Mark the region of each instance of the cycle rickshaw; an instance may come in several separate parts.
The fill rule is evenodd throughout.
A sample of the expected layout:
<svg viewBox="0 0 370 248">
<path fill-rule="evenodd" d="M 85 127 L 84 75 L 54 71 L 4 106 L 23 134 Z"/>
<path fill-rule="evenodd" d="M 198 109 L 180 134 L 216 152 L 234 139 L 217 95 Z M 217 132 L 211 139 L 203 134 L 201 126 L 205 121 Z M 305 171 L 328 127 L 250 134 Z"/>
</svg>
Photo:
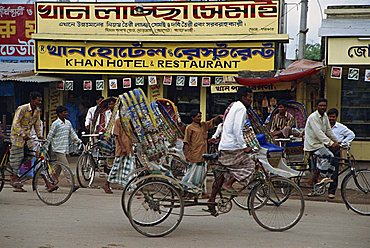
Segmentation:
<svg viewBox="0 0 370 248">
<path fill-rule="evenodd" d="M 139 158 L 144 166 L 137 169 L 135 177 L 127 184 L 122 196 L 122 207 L 132 226 L 143 235 L 150 237 L 158 237 L 167 235 L 176 229 L 185 215 L 185 207 L 209 206 L 209 202 L 202 202 L 198 196 L 202 193 L 189 191 L 181 181 L 172 174 L 171 169 L 163 165 L 163 159 L 168 154 L 164 139 L 165 133 L 158 127 L 155 115 L 147 102 L 146 97 L 139 88 L 134 90 L 119 96 L 119 115 L 123 124 L 132 135 L 133 140 L 141 147 Z M 250 184 L 240 189 L 241 194 L 248 193 L 248 210 L 260 226 L 271 231 L 282 231 L 290 229 L 298 223 L 304 213 L 304 203 L 303 194 L 299 187 L 289 179 L 272 175 L 257 162 L 258 170 Z M 194 216 L 216 216 L 231 211 L 234 195 L 229 195 L 219 192 L 218 202 L 213 204 L 218 212 L 198 214 Z M 218 159 L 213 155 L 205 155 L 205 159 Z M 226 172 L 220 170 L 221 174 Z"/>
</svg>

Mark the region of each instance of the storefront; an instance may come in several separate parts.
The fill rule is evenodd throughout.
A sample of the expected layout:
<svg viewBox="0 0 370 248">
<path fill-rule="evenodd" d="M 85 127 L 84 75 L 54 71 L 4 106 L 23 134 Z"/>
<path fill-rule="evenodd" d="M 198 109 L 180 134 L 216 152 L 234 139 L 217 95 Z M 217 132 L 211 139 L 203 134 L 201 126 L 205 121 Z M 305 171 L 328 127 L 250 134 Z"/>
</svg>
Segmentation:
<svg viewBox="0 0 370 248">
<path fill-rule="evenodd" d="M 369 6 L 359 6 L 350 8 L 345 6 L 331 6 L 326 11 L 329 19 L 324 20 L 323 24 L 320 30 L 320 35 L 324 37 L 325 45 L 325 60 L 328 66 L 326 76 L 326 96 L 329 102 L 329 108 L 334 107 L 338 109 L 340 113 L 340 122 L 344 124 L 355 132 L 356 138 L 352 145 L 352 150 L 357 160 L 370 160 L 370 156 L 369 152 L 370 146 L 370 45 L 370 33 L 368 27 L 370 20 L 370 13 Z"/>
<path fill-rule="evenodd" d="M 280 50 L 280 43 L 289 41 L 287 34 L 279 34 L 279 1 L 256 2 L 248 0 L 244 1 L 214 2 L 128 3 L 36 3 L 36 32 L 33 36 L 36 48 L 36 73 L 59 73 L 71 78 L 78 74 L 83 83 L 90 80 L 92 84 L 91 90 L 100 91 L 105 96 L 116 96 L 137 87 L 143 88 L 150 100 L 165 97 L 173 101 L 178 105 L 182 118 L 187 122 L 188 113 L 194 108 L 200 108 L 204 118 L 223 112 L 227 103 L 219 94 L 210 94 L 214 85 L 225 84 L 225 77 L 237 76 L 240 71 L 275 71 Z M 78 87 L 82 89 L 82 85 L 71 80 L 65 80 L 64 90 L 71 90 L 71 83 L 73 91 Z"/>
</svg>

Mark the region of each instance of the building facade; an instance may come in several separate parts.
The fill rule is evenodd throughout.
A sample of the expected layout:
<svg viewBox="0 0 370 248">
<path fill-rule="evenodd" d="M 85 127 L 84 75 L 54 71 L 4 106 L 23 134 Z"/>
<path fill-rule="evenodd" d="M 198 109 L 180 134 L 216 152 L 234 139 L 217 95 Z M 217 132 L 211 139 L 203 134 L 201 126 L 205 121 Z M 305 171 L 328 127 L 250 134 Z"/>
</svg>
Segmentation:
<svg viewBox="0 0 370 248">
<path fill-rule="evenodd" d="M 323 22 L 319 32 L 320 36 L 323 37 L 323 43 L 325 47 L 325 60 L 327 67 L 325 92 L 329 102 L 329 108 L 334 107 L 338 109 L 340 113 L 340 122 L 344 124 L 356 133 L 356 138 L 352 145 L 352 150 L 357 160 L 370 160 L 370 156 L 369 152 L 370 146 L 370 29 L 369 25 L 370 21 L 370 5 L 355 6 L 330 6 L 325 11 L 327 17 Z"/>
</svg>

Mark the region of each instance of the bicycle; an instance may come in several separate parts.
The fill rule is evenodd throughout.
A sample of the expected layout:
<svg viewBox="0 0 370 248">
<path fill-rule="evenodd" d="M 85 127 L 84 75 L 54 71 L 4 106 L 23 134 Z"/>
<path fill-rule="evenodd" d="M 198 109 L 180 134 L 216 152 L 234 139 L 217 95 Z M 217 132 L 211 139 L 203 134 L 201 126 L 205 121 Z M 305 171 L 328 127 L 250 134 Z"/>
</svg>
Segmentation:
<svg viewBox="0 0 370 248">
<path fill-rule="evenodd" d="M 57 161 L 51 161 L 48 156 L 46 151 L 43 147 L 43 144 L 45 144 L 46 140 L 34 140 L 39 143 L 39 156 L 35 151 L 25 150 L 25 157 L 36 157 L 34 163 L 24 172 L 21 175 L 15 174 L 10 166 L 9 159 L 9 155 L 11 144 L 8 140 L 7 144 L 7 149 L 1 161 L 0 172 L 0 192 L 6 182 L 10 182 L 9 176 L 17 176 L 22 184 L 31 178 L 28 176 L 31 171 L 35 174 L 32 178 L 32 190 L 35 191 L 39 199 L 47 205 L 60 205 L 66 202 L 71 196 L 73 192 L 74 182 L 73 175 L 69 167 L 64 164 Z"/>
<path fill-rule="evenodd" d="M 80 186 L 84 188 L 91 187 L 95 177 L 95 173 L 104 171 L 107 174 L 109 174 L 108 159 L 114 159 L 114 155 L 108 156 L 102 155 L 101 148 L 102 144 L 101 140 L 94 141 L 94 138 L 98 137 L 102 135 L 102 133 L 97 134 L 82 134 L 82 137 L 87 137 L 90 139 L 86 145 L 84 145 L 83 152 L 79 157 L 77 161 L 76 169 L 77 179 Z"/>
<path fill-rule="evenodd" d="M 154 172 L 143 176 L 135 181 L 136 186 L 129 198 L 127 205 L 127 215 L 132 226 L 140 233 L 149 237 L 161 237 L 167 235 L 176 229 L 185 215 L 183 208 L 193 206 L 213 206 L 217 209 L 215 213 L 209 213 L 206 215 L 196 215 L 188 214 L 185 216 L 207 216 L 211 215 L 216 216 L 227 213 L 232 210 L 232 201 L 235 195 L 229 195 L 218 192 L 219 197 L 217 203 L 200 202 L 196 194 L 192 198 L 187 197 L 189 194 L 178 179 L 164 175 L 158 172 Z M 301 190 L 295 183 L 288 179 L 277 176 L 271 176 L 255 158 L 258 171 L 254 180 L 256 181 L 248 197 L 248 205 L 249 213 L 261 227 L 271 231 L 284 231 L 290 229 L 298 223 L 303 215 L 305 206 L 303 194 Z M 207 154 L 203 156 L 207 159 L 217 159 L 217 156 Z M 223 169 L 220 173 L 225 173 L 228 169 Z"/>
<path fill-rule="evenodd" d="M 339 157 L 335 157 L 330 159 L 338 159 L 340 165 L 344 168 L 338 172 L 338 176 L 342 175 L 343 173 L 347 172 L 341 184 L 341 195 L 344 202 L 348 210 L 350 209 L 355 212 L 361 215 L 365 215 L 370 216 L 370 169 L 359 169 L 355 168 L 355 160 L 354 156 L 350 152 L 350 145 L 345 144 L 340 147 L 345 150 L 346 154 L 345 158 Z M 328 183 L 316 183 L 313 188 L 312 196 L 320 196 L 326 193 Z M 317 160 L 321 156 L 313 155 L 312 154 L 314 163 L 316 166 Z"/>
</svg>

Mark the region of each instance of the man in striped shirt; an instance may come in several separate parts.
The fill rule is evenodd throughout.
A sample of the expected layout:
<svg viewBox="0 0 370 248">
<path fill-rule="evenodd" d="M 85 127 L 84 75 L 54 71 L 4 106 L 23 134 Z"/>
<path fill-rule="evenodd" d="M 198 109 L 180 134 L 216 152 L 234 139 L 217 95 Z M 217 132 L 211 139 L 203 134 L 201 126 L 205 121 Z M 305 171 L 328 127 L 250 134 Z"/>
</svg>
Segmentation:
<svg viewBox="0 0 370 248">
<path fill-rule="evenodd" d="M 270 130 L 271 134 L 274 138 L 285 138 L 289 137 L 292 133 L 292 128 L 295 124 L 295 119 L 291 114 L 287 112 L 287 103 L 283 101 L 278 103 L 278 113 L 273 117 Z"/>
<path fill-rule="evenodd" d="M 52 124 L 47 139 L 46 148 L 51 143 L 52 150 L 55 154 L 58 161 L 68 166 L 69 166 L 69 161 L 68 163 L 67 155 L 69 152 L 69 139 L 76 144 L 81 144 L 82 142 L 78 137 L 74 130 L 70 121 L 66 119 L 68 114 L 67 109 L 63 106 L 58 106 L 56 109 L 56 113 L 58 117 Z M 78 190 L 78 186 L 74 186 L 74 191 Z"/>
</svg>

